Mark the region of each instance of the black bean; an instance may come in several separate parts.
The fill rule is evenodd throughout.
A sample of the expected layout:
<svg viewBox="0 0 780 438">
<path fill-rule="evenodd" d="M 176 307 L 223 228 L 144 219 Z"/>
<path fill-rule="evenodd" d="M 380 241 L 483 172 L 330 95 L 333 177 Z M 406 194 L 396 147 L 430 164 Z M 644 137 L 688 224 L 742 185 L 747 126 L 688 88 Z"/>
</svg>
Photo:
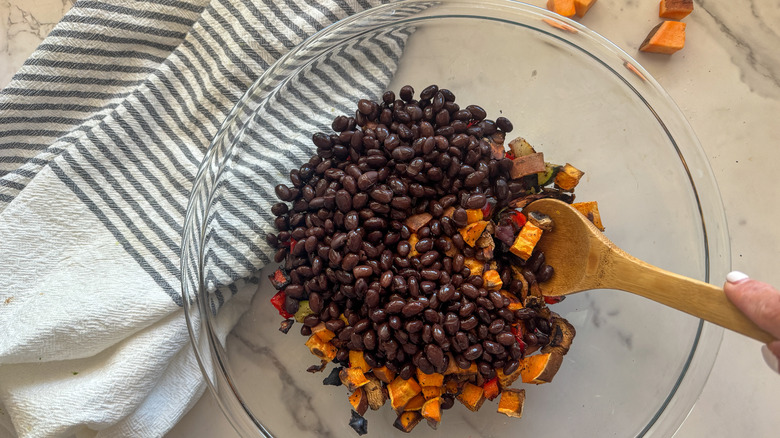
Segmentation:
<svg viewBox="0 0 780 438">
<path fill-rule="evenodd" d="M 501 116 L 503 117 L 498 117 L 495 122 L 496 126 L 503 131 L 507 133 L 511 132 L 513 130 L 513 126 L 510 120 L 505 117 Z"/>
<path fill-rule="evenodd" d="M 475 360 L 482 356 L 483 352 L 483 347 L 479 344 L 474 344 L 465 349 L 463 353 L 463 357 L 468 360 L 471 361 Z"/>
<path fill-rule="evenodd" d="M 487 197 L 483 194 L 480 193 L 470 194 L 466 203 L 465 207 L 469 209 L 480 209 L 484 207 L 487 201 Z"/>
<path fill-rule="evenodd" d="M 409 85 L 406 85 L 401 88 L 399 93 L 399 97 L 406 102 L 410 102 L 413 99 L 414 91 L 413 87 Z"/>
<path fill-rule="evenodd" d="M 424 310 L 424 306 L 421 302 L 417 301 L 412 301 L 405 304 L 401 310 L 401 312 L 406 318 L 416 315 L 420 313 Z M 395 277 L 398 278 L 400 277 Z"/>
<path fill-rule="evenodd" d="M 554 274 L 554 268 L 550 265 L 544 265 L 537 274 L 537 281 L 541 283 L 542 282 L 546 282 L 550 280 Z"/>
</svg>

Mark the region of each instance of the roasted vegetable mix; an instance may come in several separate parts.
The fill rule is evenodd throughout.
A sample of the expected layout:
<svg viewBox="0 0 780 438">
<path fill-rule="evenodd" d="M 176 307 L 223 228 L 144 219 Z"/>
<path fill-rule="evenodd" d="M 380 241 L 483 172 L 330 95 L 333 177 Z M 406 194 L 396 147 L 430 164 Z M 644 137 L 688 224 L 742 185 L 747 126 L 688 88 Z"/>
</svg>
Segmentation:
<svg viewBox="0 0 780 438">
<path fill-rule="evenodd" d="M 525 391 L 509 387 L 518 379 L 537 384 L 551 381 L 570 346 L 576 331 L 566 320 L 548 309 L 542 285 L 555 274 L 535 245 L 554 225 L 548 216 L 523 210 L 531 201 L 549 196 L 571 203 L 582 172 L 570 164 L 558 165 L 545 162 L 543 155 L 521 138 L 505 143 L 505 136 L 514 129 L 508 118 L 487 119 L 486 111 L 475 104 L 460 108 L 451 91 L 431 85 L 416 97 L 411 86 L 402 87 L 397 99 L 392 91 L 385 92 L 381 102 L 359 100 L 355 116 L 337 116 L 332 122 L 333 133 L 317 133 L 312 137 L 318 151 L 306 164 L 290 172 L 290 184 L 275 187 L 281 201 L 272 207 L 278 234 L 267 234 L 267 241 L 276 251 L 275 261 L 282 264 L 270 279 L 279 292 L 270 301 L 284 319 L 280 330 L 286 333 L 296 321 L 311 353 L 322 361 L 309 371 L 322 371 L 330 361 L 338 365 L 323 383 L 346 386 L 353 411 L 350 424 L 362 435 L 367 426 L 361 415 L 388 403 L 399 414 L 394 426 L 407 433 L 423 419 L 435 428 L 456 399 L 475 412 L 488 400 L 499 398 L 497 411 L 512 417 L 521 417 Z M 596 203 L 581 204 L 581 211 L 601 227 Z"/>
</svg>

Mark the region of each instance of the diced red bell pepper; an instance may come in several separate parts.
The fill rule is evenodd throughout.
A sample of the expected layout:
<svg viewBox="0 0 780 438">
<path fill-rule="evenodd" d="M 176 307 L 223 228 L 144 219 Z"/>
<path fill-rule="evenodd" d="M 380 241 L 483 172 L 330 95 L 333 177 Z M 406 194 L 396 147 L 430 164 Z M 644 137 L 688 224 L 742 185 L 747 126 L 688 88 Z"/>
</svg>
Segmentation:
<svg viewBox="0 0 780 438">
<path fill-rule="evenodd" d="M 513 325 L 510 328 L 511 333 L 513 334 L 518 344 L 523 352 L 524 354 L 526 347 L 526 345 L 522 338 L 523 338 L 523 334 L 521 330 L 518 326 Z"/>
<path fill-rule="evenodd" d="M 507 151 L 505 154 L 505 158 L 512 160 L 516 158 L 513 152 L 511 151 Z"/>
<path fill-rule="evenodd" d="M 279 313 L 282 317 L 288 319 L 294 316 L 285 310 L 284 305 L 286 299 L 286 295 L 284 291 L 279 291 L 272 297 L 270 301 L 274 308 L 276 308 Z"/>
<path fill-rule="evenodd" d="M 515 211 L 511 216 L 511 218 L 518 226 L 522 228 L 525 224 L 527 220 L 526 216 L 522 213 L 518 211 Z"/>
<path fill-rule="evenodd" d="M 488 198 L 488 200 L 481 210 L 482 211 L 484 220 L 489 220 L 486 218 L 489 218 L 493 208 L 496 202 L 494 198 Z"/>
<path fill-rule="evenodd" d="M 290 281 L 290 277 L 280 268 L 274 271 L 273 275 L 269 276 L 270 281 L 276 290 L 281 290 L 288 285 Z"/>
<path fill-rule="evenodd" d="M 483 384 L 483 393 L 484 397 L 491 401 L 497 397 L 500 393 L 498 383 L 498 378 L 494 377 Z"/>
<path fill-rule="evenodd" d="M 565 297 L 566 296 L 558 296 L 554 297 L 550 296 L 545 296 L 544 298 L 545 302 L 549 305 L 556 304 L 562 301 Z"/>
<path fill-rule="evenodd" d="M 295 239 L 290 239 L 290 250 L 291 254 L 294 249 L 297 242 Z"/>
</svg>

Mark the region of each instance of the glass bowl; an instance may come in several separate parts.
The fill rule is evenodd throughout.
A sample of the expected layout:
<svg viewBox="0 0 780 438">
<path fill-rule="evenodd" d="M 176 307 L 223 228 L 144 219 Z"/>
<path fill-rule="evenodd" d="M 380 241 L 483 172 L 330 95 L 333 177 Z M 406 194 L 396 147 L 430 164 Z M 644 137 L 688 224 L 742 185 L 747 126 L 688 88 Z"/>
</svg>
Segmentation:
<svg viewBox="0 0 780 438">
<path fill-rule="evenodd" d="M 382 91 L 412 84 L 418 91 L 432 83 L 453 90 L 461 104 L 482 104 L 491 119 L 503 115 L 514 121 L 514 134 L 525 136 L 551 162 L 571 162 L 586 173 L 576 192 L 579 200 L 598 200 L 608 237 L 630 253 L 654 265 L 704 281 L 723 278 L 730 267 L 727 229 L 716 183 L 695 135 L 672 100 L 638 63 L 606 39 L 576 23 L 532 6 L 504 0 L 460 1 L 411 1 L 386 5 L 361 13 L 328 27 L 297 47 L 266 71 L 234 107 L 205 156 L 192 191 L 183 238 L 182 279 L 186 315 L 198 359 L 208 385 L 231 422 L 243 436 L 353 436 L 346 389 L 321 385 L 326 373 L 309 373 L 307 367 L 315 363 L 296 327 L 287 336 L 278 331 L 280 318 L 268 302 L 274 291 L 266 278 L 277 265 L 264 237 L 272 220 L 273 188 L 312 155 L 311 134 L 328 130 L 335 115 L 354 113 L 358 98 L 380 99 Z M 538 386 L 526 385 L 527 400 L 522 420 L 496 413 L 495 402 L 488 402 L 475 414 L 458 404 L 445 414 L 437 432 L 421 424 L 412 432 L 418 436 L 672 436 L 691 409 L 707 378 L 719 346 L 723 330 L 689 316 L 623 292 L 598 290 L 577 294 L 552 307 L 577 327 L 576 339 L 553 383 Z M 370 437 L 397 436 L 392 409 L 367 412 Z"/>
</svg>

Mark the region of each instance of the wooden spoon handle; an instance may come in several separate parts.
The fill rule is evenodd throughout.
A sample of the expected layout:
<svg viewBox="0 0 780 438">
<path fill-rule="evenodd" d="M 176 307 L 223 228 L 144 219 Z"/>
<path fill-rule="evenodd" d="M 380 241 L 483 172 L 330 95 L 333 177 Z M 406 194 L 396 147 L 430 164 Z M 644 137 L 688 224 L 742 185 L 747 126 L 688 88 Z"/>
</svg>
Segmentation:
<svg viewBox="0 0 780 438">
<path fill-rule="evenodd" d="M 760 328 L 750 320 L 728 300 L 722 288 L 660 269 L 620 251 L 613 260 L 613 274 L 610 282 L 613 288 L 631 292 L 742 334 L 765 343 L 775 340 L 773 336 Z"/>
</svg>

